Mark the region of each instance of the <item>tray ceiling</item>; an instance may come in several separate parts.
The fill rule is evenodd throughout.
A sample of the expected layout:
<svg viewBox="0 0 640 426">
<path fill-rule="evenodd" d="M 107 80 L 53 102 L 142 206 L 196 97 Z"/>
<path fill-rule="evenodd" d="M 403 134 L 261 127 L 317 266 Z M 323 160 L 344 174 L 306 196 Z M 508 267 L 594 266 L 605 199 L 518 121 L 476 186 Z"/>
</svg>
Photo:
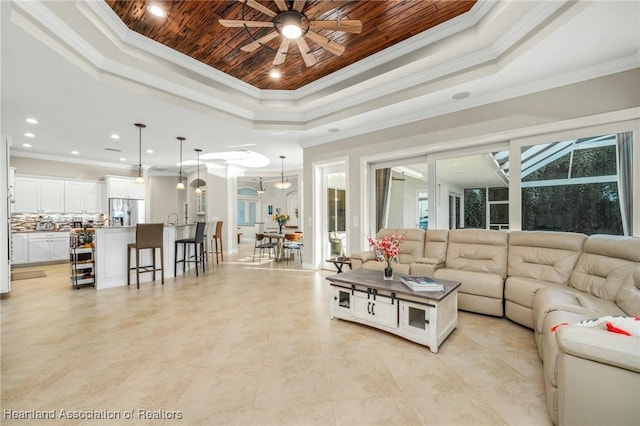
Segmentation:
<svg viewBox="0 0 640 426">
<path fill-rule="evenodd" d="M 295 90 L 464 13 L 473 7 L 476 1 L 349 1 L 307 0 L 302 11 L 311 20 L 361 20 L 363 29 L 360 34 L 323 30 L 317 31 L 322 35 L 346 47 L 342 55 L 336 56 L 326 51 L 319 45 L 307 39 L 307 43 L 319 62 L 308 68 L 296 48 L 292 45 L 283 64 L 277 66 L 283 76 L 277 81 L 268 76 L 281 38 L 276 37 L 254 52 L 249 53 L 242 51 L 241 47 L 273 31 L 273 28 L 227 28 L 218 23 L 219 19 L 271 21 L 268 16 L 238 1 L 162 1 L 152 3 L 162 6 L 168 15 L 163 18 L 155 17 L 147 9 L 149 1 L 107 0 L 108 4 L 128 28 L 223 72 L 260 89 Z M 274 1 L 258 1 L 275 12 L 279 10 Z"/>
</svg>

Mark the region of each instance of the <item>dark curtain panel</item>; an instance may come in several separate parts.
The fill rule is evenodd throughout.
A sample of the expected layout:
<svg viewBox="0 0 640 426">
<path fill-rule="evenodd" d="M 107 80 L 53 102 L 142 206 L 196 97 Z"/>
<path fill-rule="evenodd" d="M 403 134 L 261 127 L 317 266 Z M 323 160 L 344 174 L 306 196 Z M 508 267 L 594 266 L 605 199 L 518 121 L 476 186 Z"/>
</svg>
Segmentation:
<svg viewBox="0 0 640 426">
<path fill-rule="evenodd" d="M 633 231 L 632 214 L 633 199 L 632 184 L 633 173 L 632 154 L 633 137 L 631 132 L 627 132 L 617 134 L 617 145 L 618 187 L 619 199 L 624 235 L 632 235 Z"/>
<path fill-rule="evenodd" d="M 391 168 L 376 169 L 376 233 L 386 225 L 388 212 L 387 206 L 389 197 L 389 193 L 391 181 Z"/>
</svg>

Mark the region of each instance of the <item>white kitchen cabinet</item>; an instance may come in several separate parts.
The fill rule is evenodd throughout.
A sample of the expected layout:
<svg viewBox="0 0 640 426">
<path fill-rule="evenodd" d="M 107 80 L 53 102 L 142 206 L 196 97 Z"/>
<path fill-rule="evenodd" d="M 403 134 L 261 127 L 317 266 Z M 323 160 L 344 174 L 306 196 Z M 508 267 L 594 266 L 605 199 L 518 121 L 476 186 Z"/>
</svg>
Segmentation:
<svg viewBox="0 0 640 426">
<path fill-rule="evenodd" d="M 134 178 L 107 177 L 106 180 L 107 198 L 121 198 L 138 199 L 145 200 L 145 184 L 136 184 Z"/>
<path fill-rule="evenodd" d="M 45 178 L 41 179 L 28 177 L 16 176 L 14 180 L 15 192 L 15 196 L 14 212 L 21 212 L 44 213 L 60 213 L 64 212 L 64 180 Z"/>
<path fill-rule="evenodd" d="M 96 182 L 65 181 L 65 212 L 70 213 L 99 213 L 103 211 L 102 183 Z"/>
<path fill-rule="evenodd" d="M 29 263 L 57 261 L 68 260 L 70 232 L 39 232 L 37 233 L 28 233 L 28 243 Z"/>
<path fill-rule="evenodd" d="M 28 233 L 12 233 L 11 236 L 11 263 L 16 265 L 19 264 L 24 264 L 29 262 L 28 255 Z"/>
</svg>

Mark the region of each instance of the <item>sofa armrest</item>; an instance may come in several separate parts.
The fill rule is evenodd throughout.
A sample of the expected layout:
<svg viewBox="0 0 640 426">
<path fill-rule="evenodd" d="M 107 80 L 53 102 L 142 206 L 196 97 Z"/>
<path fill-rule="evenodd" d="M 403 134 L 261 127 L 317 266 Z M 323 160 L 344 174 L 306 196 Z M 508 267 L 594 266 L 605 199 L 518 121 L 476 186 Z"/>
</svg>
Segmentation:
<svg viewBox="0 0 640 426">
<path fill-rule="evenodd" d="M 352 266 L 351 264 L 352 269 L 360 269 L 365 262 L 370 261 L 376 260 L 376 255 L 375 251 L 363 251 L 361 252 L 357 252 L 351 253 L 350 258 L 351 258 Z"/>
<path fill-rule="evenodd" d="M 632 336 L 627 336 L 609 332 L 601 329 L 569 325 L 560 327 L 556 330 L 556 339 L 558 346 L 561 351 L 576 357 L 617 367 L 636 372 L 640 372 L 640 338 Z"/>
<path fill-rule="evenodd" d="M 355 252 L 351 254 L 351 258 L 353 259 L 357 259 L 363 262 L 363 263 L 367 261 L 374 260 L 376 260 L 376 255 L 375 251 L 363 251 L 361 252 Z"/>
<path fill-rule="evenodd" d="M 414 276 L 425 276 L 433 278 L 435 271 L 443 267 L 444 267 L 444 262 L 441 262 L 440 259 L 432 258 L 427 258 L 423 257 L 421 258 L 417 258 L 416 261 L 411 264 L 410 269 L 410 274 Z"/>
</svg>

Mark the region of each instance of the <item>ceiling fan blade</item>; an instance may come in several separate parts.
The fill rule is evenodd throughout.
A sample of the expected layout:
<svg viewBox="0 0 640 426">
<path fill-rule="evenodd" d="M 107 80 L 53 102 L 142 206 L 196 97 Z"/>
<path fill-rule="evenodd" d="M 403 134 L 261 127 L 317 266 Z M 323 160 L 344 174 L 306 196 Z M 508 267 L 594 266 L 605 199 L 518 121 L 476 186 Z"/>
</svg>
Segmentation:
<svg viewBox="0 0 640 426">
<path fill-rule="evenodd" d="M 309 67 L 315 65 L 318 61 L 310 50 L 306 42 L 303 37 L 298 37 L 300 38 L 295 39 L 298 47 L 300 51 L 306 66 Z"/>
<path fill-rule="evenodd" d="M 266 35 L 248 44 L 241 47 L 241 50 L 245 52 L 252 52 L 256 50 L 264 44 L 276 37 L 278 36 L 278 32 L 274 31 L 273 32 Z"/>
<path fill-rule="evenodd" d="M 301 12 L 304 7 L 306 0 L 294 0 L 293 5 L 293 10 L 300 12 Z"/>
<path fill-rule="evenodd" d="M 282 37 L 282 41 L 274 59 L 273 64 L 274 65 L 279 65 L 283 63 L 284 63 L 289 47 L 290 43 L 290 39 L 286 38 L 287 37 Z"/>
<path fill-rule="evenodd" d="M 220 19 L 219 22 L 222 26 L 227 27 L 273 27 L 273 22 L 267 21 L 260 21 L 232 20 Z"/>
<path fill-rule="evenodd" d="M 310 29 L 315 31 L 322 30 L 330 30 L 346 32 L 355 33 L 359 34 L 362 30 L 362 25 L 361 21 L 357 20 L 337 20 L 335 21 L 310 21 Z"/>
<path fill-rule="evenodd" d="M 245 4 L 250 7 L 263 13 L 273 18 L 277 15 L 277 13 L 263 5 L 259 3 L 255 0 L 236 0 L 238 1 Z"/>
<path fill-rule="evenodd" d="M 308 37 L 317 44 L 321 45 L 324 49 L 337 56 L 339 56 L 343 54 L 345 50 L 344 46 L 336 42 L 332 41 L 325 37 L 319 34 L 312 31 L 308 31 L 306 35 Z"/>
<path fill-rule="evenodd" d="M 285 0 L 274 0 L 274 1 L 281 12 L 282 11 L 288 11 L 288 7 L 287 4 Z"/>
</svg>

